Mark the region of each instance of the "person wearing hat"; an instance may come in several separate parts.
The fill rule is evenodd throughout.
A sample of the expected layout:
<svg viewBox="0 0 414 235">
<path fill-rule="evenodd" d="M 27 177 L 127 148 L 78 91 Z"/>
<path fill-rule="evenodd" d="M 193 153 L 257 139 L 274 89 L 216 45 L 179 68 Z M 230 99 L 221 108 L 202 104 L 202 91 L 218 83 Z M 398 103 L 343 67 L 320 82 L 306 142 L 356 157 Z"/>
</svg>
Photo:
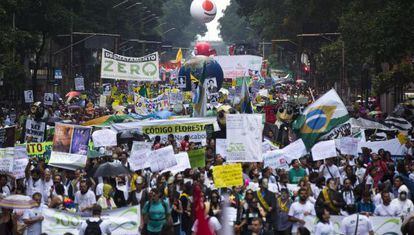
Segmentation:
<svg viewBox="0 0 414 235">
<path fill-rule="evenodd" d="M 398 198 L 396 198 L 391 201 L 391 205 L 392 205 L 398 208 L 401 213 L 401 216 L 406 216 L 412 212 L 414 211 L 414 206 L 412 201 L 408 198 L 409 192 L 407 186 L 403 185 L 399 187 L 398 192 Z"/>
<path fill-rule="evenodd" d="M 136 191 L 131 191 L 129 194 L 127 204 L 130 205 L 136 205 L 140 204 L 140 205 L 142 209 L 144 205 L 147 200 L 148 202 L 149 196 L 148 188 L 145 187 L 145 182 L 143 177 L 142 176 L 138 176 L 135 182 L 136 189 L 134 190 Z"/>
</svg>

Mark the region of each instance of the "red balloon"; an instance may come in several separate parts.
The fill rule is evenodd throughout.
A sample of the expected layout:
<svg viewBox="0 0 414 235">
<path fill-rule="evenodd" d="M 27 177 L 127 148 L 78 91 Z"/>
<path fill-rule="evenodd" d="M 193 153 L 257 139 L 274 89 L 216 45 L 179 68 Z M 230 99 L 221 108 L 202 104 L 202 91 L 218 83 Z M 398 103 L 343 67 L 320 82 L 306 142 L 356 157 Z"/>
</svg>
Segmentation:
<svg viewBox="0 0 414 235">
<path fill-rule="evenodd" d="M 195 54 L 198 55 L 202 55 L 209 56 L 213 54 L 213 50 L 210 44 L 211 43 L 205 42 L 197 42 L 195 46 Z"/>
</svg>

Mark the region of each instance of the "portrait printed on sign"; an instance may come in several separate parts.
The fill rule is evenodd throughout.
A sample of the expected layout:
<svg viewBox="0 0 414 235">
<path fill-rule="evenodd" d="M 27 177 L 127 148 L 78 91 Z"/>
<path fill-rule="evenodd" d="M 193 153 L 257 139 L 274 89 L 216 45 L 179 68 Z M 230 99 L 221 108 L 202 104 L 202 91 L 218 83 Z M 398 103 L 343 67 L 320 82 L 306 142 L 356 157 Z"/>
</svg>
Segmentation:
<svg viewBox="0 0 414 235">
<path fill-rule="evenodd" d="M 75 127 L 73 133 L 72 141 L 71 145 L 71 149 L 70 153 L 74 154 L 87 155 L 89 138 L 90 138 L 90 133 L 91 129 L 89 128 L 87 128 Z"/>
<path fill-rule="evenodd" d="M 72 137 L 74 130 L 73 126 L 65 125 L 56 125 L 55 129 L 55 133 L 53 141 L 53 151 L 60 152 L 68 153 L 70 152 L 71 144 Z"/>
<path fill-rule="evenodd" d="M 111 84 L 109 83 L 104 83 L 103 86 L 103 94 L 104 96 L 108 96 L 111 95 Z"/>
<path fill-rule="evenodd" d="M 204 82 L 204 88 L 205 86 L 207 96 L 210 96 L 208 95 L 213 94 L 218 93 L 218 89 L 217 82 L 215 77 L 211 77 L 213 78 L 206 78 Z"/>
</svg>

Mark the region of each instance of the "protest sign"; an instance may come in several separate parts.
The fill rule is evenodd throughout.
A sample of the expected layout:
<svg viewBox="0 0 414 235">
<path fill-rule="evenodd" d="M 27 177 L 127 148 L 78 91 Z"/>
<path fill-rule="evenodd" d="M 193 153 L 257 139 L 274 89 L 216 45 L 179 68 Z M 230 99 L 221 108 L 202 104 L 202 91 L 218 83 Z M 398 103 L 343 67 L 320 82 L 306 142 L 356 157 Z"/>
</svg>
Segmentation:
<svg viewBox="0 0 414 235">
<path fill-rule="evenodd" d="M 227 155 L 226 148 L 226 139 L 216 139 L 216 155 L 219 154 L 220 154 L 225 160 Z"/>
<path fill-rule="evenodd" d="M 396 217 L 380 216 L 370 216 L 369 219 L 372 224 L 372 231 L 375 231 L 375 234 L 379 234 L 383 235 L 388 234 L 397 235 L 401 235 L 401 229 L 402 223 L 401 219 Z M 341 226 L 342 222 L 346 216 L 330 216 L 330 223 L 333 225 L 334 231 L 332 234 L 344 234 L 341 230 Z M 316 225 L 319 220 L 314 216 L 305 216 L 304 219 L 305 223 L 305 227 L 309 230 L 311 234 L 314 234 Z M 354 231 L 351 232 L 354 234 Z"/>
<path fill-rule="evenodd" d="M 168 168 L 172 167 L 178 164 L 177 163 L 174 153 L 173 147 L 170 144 L 169 146 L 159 149 L 152 151 L 148 154 L 149 158 L 150 166 L 152 172 L 156 172 L 161 171 L 167 168 Z"/>
<path fill-rule="evenodd" d="M 92 136 L 94 147 L 99 147 L 116 146 L 117 144 L 117 134 L 115 131 L 108 129 L 103 129 L 93 132 Z"/>
<path fill-rule="evenodd" d="M 292 161 L 292 160 L 301 158 L 301 157 L 306 155 L 307 153 L 306 147 L 302 139 L 299 139 L 291 143 L 282 149 L 284 151 L 285 155 L 287 158 L 288 162 Z"/>
<path fill-rule="evenodd" d="M 55 69 L 54 72 L 54 79 L 59 80 L 63 79 L 62 70 L 60 69 Z"/>
<path fill-rule="evenodd" d="M 336 157 L 337 155 L 336 149 L 335 140 L 329 140 L 325 141 L 322 141 L 317 143 L 313 146 L 311 150 L 313 161 L 322 160 L 333 157 Z"/>
<path fill-rule="evenodd" d="M 335 140 L 337 147 L 340 151 L 341 154 L 346 155 L 358 156 L 358 142 L 359 142 L 358 138 L 348 137 L 343 137 L 339 139 L 337 139 Z"/>
<path fill-rule="evenodd" d="M 0 151 L 0 172 L 4 172 L 13 175 L 16 179 L 20 179 L 25 177 L 25 169 L 28 163 L 28 159 L 26 150 L 24 146 L 17 146 L 19 147 L 7 148 L 1 148 Z"/>
<path fill-rule="evenodd" d="M 24 94 L 25 103 L 33 103 L 33 91 L 31 90 L 26 90 L 25 89 Z"/>
<path fill-rule="evenodd" d="M 54 105 L 53 104 L 53 94 L 51 93 L 44 93 L 44 104 L 48 106 Z"/>
<path fill-rule="evenodd" d="M 262 116 L 254 114 L 227 114 L 226 117 L 226 122 L 227 136 L 226 147 L 227 155 L 226 162 L 262 162 Z"/>
<path fill-rule="evenodd" d="M 184 76 L 178 76 L 178 78 L 176 80 L 176 84 L 178 88 L 184 88 L 182 89 L 186 88 L 186 77 Z"/>
<path fill-rule="evenodd" d="M 28 156 L 33 157 L 43 158 L 47 159 L 46 163 L 50 157 L 53 142 L 49 141 L 51 142 L 33 143 L 28 143 L 26 144 L 26 148 Z"/>
<path fill-rule="evenodd" d="M 108 97 L 104 95 L 100 95 L 99 100 L 99 107 L 104 108 L 106 107 L 107 98 Z"/>
<path fill-rule="evenodd" d="M 54 137 L 53 142 L 53 146 L 50 159 L 48 164 L 57 167 L 73 170 L 85 167 L 87 159 L 88 145 L 91 134 L 91 128 L 82 126 L 73 125 L 58 123 L 56 123 Z"/>
<path fill-rule="evenodd" d="M 78 76 L 74 78 L 75 88 L 75 90 L 80 91 L 86 90 L 85 89 L 84 82 L 84 78 L 82 76 Z"/>
<path fill-rule="evenodd" d="M 112 125 L 113 129 L 119 132 L 122 132 L 128 130 L 137 130 L 141 134 L 147 134 L 153 142 L 156 135 L 161 137 L 161 142 L 167 142 L 169 134 L 173 134 L 177 142 L 179 142 L 183 139 L 185 135 L 189 135 L 190 142 L 200 143 L 206 139 L 206 125 L 216 123 L 218 119 L 214 118 L 178 118 L 180 119 L 168 120 L 149 120 L 136 122 L 122 123 L 117 123 Z"/>
<path fill-rule="evenodd" d="M 250 55 L 237 55 L 233 56 L 215 56 L 215 60 L 219 63 L 222 69 L 224 74 L 224 78 L 232 78 L 232 79 L 243 76 L 248 75 L 248 70 L 260 71 L 262 64 L 262 57 Z"/>
<path fill-rule="evenodd" d="M 235 163 L 237 164 L 233 164 L 214 166 L 213 168 L 213 172 L 214 186 L 217 188 L 239 186 L 243 184 L 243 180 L 241 164 L 239 163 Z"/>
<path fill-rule="evenodd" d="M 15 126 L 11 126 L 13 127 L 0 128 L 0 148 L 13 147 L 15 142 Z"/>
<path fill-rule="evenodd" d="M 139 229 L 141 219 L 140 210 L 140 206 L 134 206 L 130 207 L 125 207 L 117 209 L 109 210 L 104 210 L 100 218 L 108 224 L 112 235 L 135 235 L 140 234 Z M 82 217 L 78 214 L 72 213 L 62 210 L 53 209 L 45 208 L 42 212 L 44 219 L 42 222 L 42 232 L 53 235 L 53 234 L 58 235 L 66 233 L 79 234 L 79 228 L 82 222 L 86 222 L 89 217 Z"/>
<path fill-rule="evenodd" d="M 392 155 L 396 156 L 400 156 L 405 155 L 405 146 L 400 143 L 397 137 L 393 139 L 384 141 L 378 141 L 370 142 L 360 141 L 358 144 L 358 152 L 362 154 L 362 148 L 364 147 L 368 148 L 372 150 L 372 152 L 378 152 L 380 148 L 386 150 L 384 151 L 389 151 Z"/>
<path fill-rule="evenodd" d="M 188 151 L 188 155 L 191 167 L 192 168 L 205 167 L 205 149 L 203 148 L 201 149 L 199 149 Z"/>
<path fill-rule="evenodd" d="M 135 109 L 136 113 L 140 114 L 141 115 L 147 115 L 149 114 L 165 108 L 169 107 L 169 103 L 168 96 L 164 94 L 162 94 L 155 98 L 151 99 L 138 95 L 140 94 L 136 94 L 134 95 Z"/>
<path fill-rule="evenodd" d="M 277 168 L 285 169 L 289 169 L 289 163 L 285 155 L 283 150 L 276 150 L 268 152 L 264 154 L 263 155 L 264 167 L 270 167 L 273 169 L 279 169 Z"/>
<path fill-rule="evenodd" d="M 111 94 L 111 84 L 109 83 L 103 83 L 102 85 L 103 89 L 103 93 L 101 93 L 105 96 L 110 96 Z"/>
<path fill-rule="evenodd" d="M 159 59 L 158 52 L 153 53 L 142 57 L 128 57 L 116 54 L 106 49 L 102 49 L 101 72 L 101 77 L 109 79 L 117 79 L 139 81 L 160 81 L 159 72 Z"/>
<path fill-rule="evenodd" d="M 44 141 L 45 131 L 46 127 L 46 123 L 44 122 L 36 122 L 35 120 L 31 119 L 27 119 L 26 123 L 25 138 L 25 142 L 34 142 L 39 143 Z"/>
<path fill-rule="evenodd" d="M 176 162 L 177 160 L 177 165 L 169 168 L 164 169 L 161 173 L 167 172 L 169 171 L 174 175 L 179 172 L 184 171 L 187 169 L 188 169 L 192 168 L 190 163 L 188 153 L 186 152 L 181 152 L 177 154 L 175 154 Z"/>
<path fill-rule="evenodd" d="M 130 164 L 130 166 L 133 171 L 144 169 L 149 167 L 148 155 L 151 150 L 151 143 L 134 141 L 132 147 L 130 157 L 128 161 Z"/>
</svg>

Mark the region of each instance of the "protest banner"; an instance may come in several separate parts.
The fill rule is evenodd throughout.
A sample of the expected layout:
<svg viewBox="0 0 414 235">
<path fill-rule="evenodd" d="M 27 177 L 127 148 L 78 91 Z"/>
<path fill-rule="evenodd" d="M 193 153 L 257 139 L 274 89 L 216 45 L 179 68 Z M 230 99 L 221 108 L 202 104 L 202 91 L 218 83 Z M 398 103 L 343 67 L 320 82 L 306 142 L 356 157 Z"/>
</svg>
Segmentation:
<svg viewBox="0 0 414 235">
<path fill-rule="evenodd" d="M 235 186 L 239 186 L 243 184 L 242 168 L 240 163 L 236 163 L 234 164 L 223 165 L 215 166 L 213 168 L 213 174 L 214 186 L 217 188 L 230 187 Z"/>
<path fill-rule="evenodd" d="M 13 147 L 15 142 L 15 126 L 10 127 L 0 128 L 0 148 Z"/>
<path fill-rule="evenodd" d="M 191 167 L 192 168 L 205 167 L 205 148 L 201 148 L 201 149 L 192 150 L 188 151 L 188 155 Z"/>
<path fill-rule="evenodd" d="M 153 53 L 142 57 L 128 57 L 116 54 L 106 49 L 102 49 L 101 70 L 101 78 L 112 79 L 130 80 L 137 81 L 160 81 L 159 72 L 159 59 L 158 52 Z"/>
<path fill-rule="evenodd" d="M 29 158 L 28 160 L 26 149 L 24 146 L 15 146 L 17 147 L 5 148 L 0 148 L 0 172 L 8 173 L 9 174 L 13 175 L 16 179 L 20 179 L 25 177 L 25 169 L 28 163 Z"/>
<path fill-rule="evenodd" d="M 28 143 L 26 144 L 26 148 L 28 156 L 33 157 L 43 158 L 43 157 L 48 160 L 50 157 L 53 142 L 49 141 L 50 142 L 34 143 Z"/>
<path fill-rule="evenodd" d="M 358 152 L 362 154 L 362 148 L 364 147 L 368 148 L 372 150 L 372 152 L 378 152 L 380 148 L 386 150 L 384 151 L 389 151 L 392 155 L 396 156 L 400 156 L 404 155 L 405 150 L 405 146 L 400 143 L 397 137 L 393 139 L 384 141 L 378 141 L 370 142 L 360 141 L 358 144 Z"/>
<path fill-rule="evenodd" d="M 184 171 L 187 169 L 188 169 L 192 168 L 190 163 L 188 153 L 186 152 L 181 152 L 177 154 L 175 154 L 176 162 L 177 160 L 177 165 L 169 168 L 164 169 L 161 173 L 164 173 L 169 171 L 174 175 L 179 172 Z"/>
<path fill-rule="evenodd" d="M 151 99 L 138 95 L 140 94 L 136 94 L 134 95 L 135 109 L 136 113 L 140 114 L 141 115 L 147 115 L 151 113 L 153 113 L 162 109 L 169 108 L 169 104 L 168 95 L 162 94 L 155 98 Z"/>
<path fill-rule="evenodd" d="M 157 172 L 177 165 L 177 162 L 174 153 L 173 147 L 170 144 L 169 146 L 159 149 L 150 152 L 148 155 L 150 167 L 152 172 Z"/>
<path fill-rule="evenodd" d="M 72 170 L 85 167 L 87 159 L 88 146 L 91 135 L 91 128 L 82 126 L 65 124 L 60 123 L 56 123 L 55 128 L 55 132 L 53 140 L 53 146 L 50 159 L 48 164 L 53 166 L 62 168 Z"/>
<path fill-rule="evenodd" d="M 26 90 L 25 89 L 24 94 L 25 103 L 33 103 L 33 91 L 31 90 Z"/>
<path fill-rule="evenodd" d="M 39 143 L 44 141 L 46 127 L 46 123 L 44 122 L 36 122 L 36 121 L 32 119 L 28 119 L 26 120 L 25 131 L 25 142 L 34 142 Z"/>
<path fill-rule="evenodd" d="M 358 138 L 348 137 L 343 137 L 339 139 L 337 139 L 335 140 L 336 146 L 340 151 L 341 154 L 346 155 L 358 156 L 358 142 L 359 142 Z"/>
<path fill-rule="evenodd" d="M 249 70 L 260 71 L 262 64 L 262 57 L 250 55 L 237 55 L 233 56 L 215 56 L 215 60 L 219 63 L 222 69 L 224 74 L 224 78 L 232 78 L 232 79 L 243 76 L 248 75 Z"/>
<path fill-rule="evenodd" d="M 44 93 L 44 104 L 48 106 L 51 106 L 53 103 L 53 94 L 51 93 Z"/>
<path fill-rule="evenodd" d="M 285 155 L 287 158 L 288 162 L 292 161 L 292 160 L 301 158 L 301 157 L 306 155 L 307 153 L 306 147 L 302 139 L 299 139 L 291 143 L 282 149 L 284 151 Z"/>
<path fill-rule="evenodd" d="M 148 155 L 151 151 L 151 143 L 134 141 L 131 149 L 131 153 L 128 161 L 132 170 L 135 171 L 147 168 L 149 167 Z"/>
<path fill-rule="evenodd" d="M 206 125 L 211 124 L 217 123 L 217 118 L 178 118 L 180 119 L 166 120 L 148 120 L 136 122 L 122 123 L 117 123 L 112 125 L 112 129 L 121 132 L 133 130 L 139 132 L 137 133 L 148 135 L 153 142 L 156 135 L 161 137 L 161 142 L 167 142 L 169 134 L 173 134 L 177 142 L 181 141 L 185 135 L 189 135 L 190 142 L 200 143 L 206 139 Z"/>
<path fill-rule="evenodd" d="M 86 90 L 85 89 L 84 82 L 84 78 L 82 76 L 78 76 L 74 78 L 75 88 L 75 90 L 80 91 Z"/>
<path fill-rule="evenodd" d="M 101 219 L 110 225 L 109 226 L 112 235 L 135 235 L 140 234 L 139 229 L 141 218 L 140 210 L 140 206 L 134 206 L 130 207 L 125 207 L 117 209 L 109 210 L 105 210 L 102 212 Z M 53 209 L 45 208 L 42 212 L 44 219 L 42 222 L 42 232 L 46 233 L 50 235 L 60 235 L 66 233 L 79 234 L 79 228 L 82 222 L 86 222 L 89 217 L 81 217 L 80 215 L 62 210 Z"/>
<path fill-rule="evenodd" d="M 289 163 L 285 155 L 283 150 L 274 150 L 263 154 L 264 167 L 270 167 L 273 169 L 279 169 L 277 168 L 285 169 L 289 169 Z"/>
<path fill-rule="evenodd" d="M 311 150 L 313 161 L 322 160 L 333 157 L 336 157 L 337 155 L 336 149 L 335 140 L 329 140 L 325 141 L 322 141 L 317 143 L 313 146 Z"/>
<path fill-rule="evenodd" d="M 94 131 L 92 134 L 92 136 L 94 147 L 99 147 L 116 146 L 117 144 L 117 134 L 115 131 L 108 129 L 102 129 L 100 130 Z"/>
<path fill-rule="evenodd" d="M 226 147 L 227 155 L 226 162 L 260 162 L 263 160 L 262 155 L 262 116 L 254 114 L 227 114 L 226 117 L 226 122 L 227 136 Z"/>
<path fill-rule="evenodd" d="M 384 235 L 388 234 L 397 235 L 401 235 L 401 227 L 402 223 L 401 219 L 397 217 L 381 216 L 370 216 L 369 219 L 372 224 L 372 231 L 379 235 Z M 330 223 L 333 224 L 334 231 L 333 234 L 344 234 L 340 230 L 343 219 L 347 216 L 330 216 Z M 311 234 L 314 234 L 316 225 L 319 220 L 314 216 L 305 216 L 304 219 L 305 223 L 305 227 L 309 230 Z M 354 231 L 351 233 L 354 234 Z"/>
</svg>

